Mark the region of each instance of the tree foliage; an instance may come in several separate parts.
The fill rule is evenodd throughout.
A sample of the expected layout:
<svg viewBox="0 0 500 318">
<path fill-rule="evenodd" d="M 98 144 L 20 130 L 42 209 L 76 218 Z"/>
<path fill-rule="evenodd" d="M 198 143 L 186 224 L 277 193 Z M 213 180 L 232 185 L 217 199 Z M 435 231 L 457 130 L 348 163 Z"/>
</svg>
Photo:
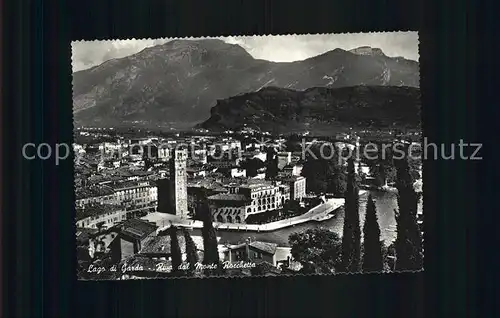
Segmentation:
<svg viewBox="0 0 500 318">
<path fill-rule="evenodd" d="M 349 158 L 348 165 L 347 188 L 345 194 L 345 207 L 342 242 L 342 259 L 341 270 L 345 272 L 359 272 L 360 268 L 361 238 L 361 234 L 359 216 L 359 190 L 356 179 L 356 174 L 354 168 L 354 162 L 353 158 Z"/>
<path fill-rule="evenodd" d="M 278 176 L 279 169 L 278 168 L 278 162 L 277 153 L 275 149 L 271 147 L 269 147 L 266 151 L 267 154 L 266 159 L 265 168 L 266 166 L 266 171 L 265 175 L 266 179 L 272 179 Z"/>
<path fill-rule="evenodd" d="M 297 216 L 302 214 L 306 212 L 306 209 L 301 207 L 299 201 L 293 200 L 289 200 L 284 203 L 282 210 L 282 216 L 285 218 L 289 218 Z"/>
<path fill-rule="evenodd" d="M 423 256 L 421 232 L 417 223 L 417 218 L 418 194 L 414 192 L 413 183 L 413 179 L 410 173 L 410 168 L 406 157 L 395 161 L 397 172 L 397 179 L 396 186 L 398 190 L 398 209 L 395 213 L 397 224 L 397 237 L 394 244 L 396 255 L 396 270 L 419 270 L 423 268 Z"/>
<path fill-rule="evenodd" d="M 289 236 L 289 242 L 291 246 L 291 253 L 294 259 L 302 264 L 302 273 L 331 273 L 335 272 L 339 264 L 340 260 L 341 241 L 338 234 L 327 229 L 321 228 L 313 228 L 300 232 L 294 233 Z"/>
<path fill-rule="evenodd" d="M 267 262 L 262 262 L 253 267 L 250 271 L 252 276 L 262 276 L 271 274 L 271 275 L 279 273 L 278 272 L 278 270 L 271 264 Z"/>
<path fill-rule="evenodd" d="M 369 167 L 371 176 L 375 179 L 376 186 L 384 186 L 386 183 L 395 182 L 397 177 L 396 160 L 398 160 L 401 155 L 399 152 L 395 157 L 395 151 L 400 152 L 401 148 L 401 144 L 393 144 L 390 148 L 385 144 L 379 143 L 375 143 L 373 147 L 364 149 L 363 152 L 366 156 L 363 156 L 363 162 Z M 419 167 L 422 161 L 417 158 L 418 154 L 414 154 L 410 157 L 406 156 L 410 169 L 410 174 L 414 181 L 420 178 Z"/>
<path fill-rule="evenodd" d="M 189 265 L 191 270 L 195 269 L 195 267 L 199 259 L 198 258 L 198 254 L 196 245 L 193 240 L 189 232 L 185 227 L 183 230 L 183 235 L 185 240 L 187 261 Z"/>
<path fill-rule="evenodd" d="M 309 151 L 305 153 L 305 162 L 304 162 L 301 174 L 307 178 L 307 191 L 314 193 L 332 193 L 338 196 L 342 196 L 346 188 L 346 179 L 345 172 L 341 164 L 339 164 L 338 149 L 333 147 L 328 147 L 315 146 L 308 148 Z"/>
<path fill-rule="evenodd" d="M 327 189 L 326 189 L 328 193 L 332 193 L 334 196 L 339 197 L 344 196 L 345 192 L 347 188 L 347 179 L 345 171 L 339 166 L 337 165 L 333 167 L 333 171 L 331 175 L 329 177 L 327 184 Z"/>
<path fill-rule="evenodd" d="M 259 169 L 260 169 L 265 167 L 265 163 L 261 160 L 258 158 L 251 158 L 253 159 L 246 160 L 242 162 L 241 167 L 246 170 L 246 173 L 247 177 L 255 177 L 257 174 Z"/>
<path fill-rule="evenodd" d="M 289 152 L 296 152 L 301 151 L 301 146 L 299 140 L 300 142 L 300 137 L 296 135 L 291 135 L 286 141 L 284 147 L 285 145 L 285 150 Z"/>
<path fill-rule="evenodd" d="M 366 208 L 364 227 L 363 228 L 364 246 L 363 261 L 362 268 L 364 272 L 379 272 L 383 270 L 382 242 L 380 240 L 380 231 L 375 204 L 371 195 L 369 195 Z"/>
<path fill-rule="evenodd" d="M 372 147 L 364 146 L 363 151 L 364 155 L 362 159 L 369 168 L 371 177 L 375 178 L 375 185 L 382 186 L 389 182 L 394 182 L 396 174 L 393 162 L 393 153 L 391 147 L 387 147 L 387 145 L 380 143 L 370 143 Z"/>
<path fill-rule="evenodd" d="M 170 250 L 172 262 L 172 271 L 175 272 L 177 271 L 182 262 L 182 254 L 177 235 L 177 229 L 175 226 L 171 225 L 169 229 L 168 233 L 170 237 Z"/>
<path fill-rule="evenodd" d="M 209 206 L 207 201 L 203 201 L 199 206 L 200 211 L 199 214 L 203 217 L 202 239 L 203 237 L 204 251 L 203 264 L 219 264 L 220 261 L 219 258 L 216 232 L 213 226 L 213 222 Z"/>
</svg>

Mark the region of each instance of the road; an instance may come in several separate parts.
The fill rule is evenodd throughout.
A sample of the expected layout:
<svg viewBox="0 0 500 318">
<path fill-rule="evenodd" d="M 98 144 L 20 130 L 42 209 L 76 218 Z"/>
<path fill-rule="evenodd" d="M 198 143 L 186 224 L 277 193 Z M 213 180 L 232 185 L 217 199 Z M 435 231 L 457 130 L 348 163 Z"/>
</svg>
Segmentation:
<svg viewBox="0 0 500 318">
<path fill-rule="evenodd" d="M 327 199 L 325 203 L 318 205 L 302 215 L 287 219 L 259 225 L 255 224 L 222 223 L 214 222 L 214 227 L 218 229 L 224 229 L 246 231 L 252 231 L 263 232 L 272 231 L 291 226 L 311 221 L 321 221 L 328 218 L 328 214 L 344 205 L 344 198 L 336 198 L 334 199 Z M 182 219 L 176 216 L 168 214 L 155 212 L 144 217 L 141 219 L 156 223 L 159 227 L 158 231 L 162 231 L 172 225 L 184 227 L 198 228 L 202 228 L 204 224 L 200 221 L 187 219 Z"/>
</svg>

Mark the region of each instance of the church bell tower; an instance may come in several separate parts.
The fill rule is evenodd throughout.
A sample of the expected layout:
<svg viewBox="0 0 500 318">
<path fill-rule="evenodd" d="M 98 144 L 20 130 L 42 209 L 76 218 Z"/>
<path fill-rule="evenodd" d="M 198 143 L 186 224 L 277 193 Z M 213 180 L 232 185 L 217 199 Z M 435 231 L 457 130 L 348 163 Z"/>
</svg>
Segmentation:
<svg viewBox="0 0 500 318">
<path fill-rule="evenodd" d="M 187 163 L 187 149 L 176 149 L 173 151 L 173 155 L 170 162 L 170 182 L 171 192 L 170 190 L 171 198 L 171 209 L 174 214 L 181 217 L 186 217 L 188 212 L 187 201 L 187 175 L 186 171 Z"/>
</svg>

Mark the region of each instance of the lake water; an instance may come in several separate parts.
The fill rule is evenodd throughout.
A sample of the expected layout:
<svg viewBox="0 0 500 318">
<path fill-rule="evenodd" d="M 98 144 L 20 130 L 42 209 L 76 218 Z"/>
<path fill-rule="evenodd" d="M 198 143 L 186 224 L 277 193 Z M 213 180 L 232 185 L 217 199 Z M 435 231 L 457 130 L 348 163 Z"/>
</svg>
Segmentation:
<svg viewBox="0 0 500 318">
<path fill-rule="evenodd" d="M 344 214 L 341 208 L 338 213 L 331 219 L 321 222 L 317 222 L 313 221 L 293 226 L 270 232 L 257 232 L 247 231 L 241 232 L 226 230 L 217 230 L 217 236 L 221 236 L 220 243 L 230 243 L 234 244 L 242 241 L 249 237 L 255 240 L 259 240 L 276 243 L 280 246 L 288 246 L 288 239 L 289 235 L 295 232 L 299 232 L 311 228 L 317 228 L 322 227 L 331 229 L 342 236 Z M 376 204 L 378 219 L 381 232 L 381 238 L 388 246 L 396 237 L 396 221 L 394 217 L 394 210 L 398 208 L 396 194 L 392 192 L 388 192 L 370 191 Z M 365 194 L 360 197 L 360 224 L 362 229 L 365 214 L 366 202 L 369 195 Z M 193 235 L 201 235 L 200 229 L 194 229 Z M 422 204 L 419 204 L 419 212 L 422 208 Z"/>
</svg>

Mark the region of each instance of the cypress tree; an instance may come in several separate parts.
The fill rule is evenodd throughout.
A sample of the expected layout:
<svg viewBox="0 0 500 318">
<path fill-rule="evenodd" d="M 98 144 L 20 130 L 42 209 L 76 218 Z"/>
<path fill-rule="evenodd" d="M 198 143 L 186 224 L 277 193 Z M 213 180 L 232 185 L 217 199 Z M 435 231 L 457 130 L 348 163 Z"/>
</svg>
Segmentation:
<svg viewBox="0 0 500 318">
<path fill-rule="evenodd" d="M 363 230 L 364 238 L 364 246 L 363 263 L 362 268 L 364 272 L 381 272 L 383 269 L 382 244 L 380 240 L 380 230 L 377 217 L 375 204 L 371 195 L 369 195 L 366 208 L 365 219 Z"/>
<path fill-rule="evenodd" d="M 418 194 L 414 191 L 413 182 L 410 172 L 407 156 L 403 158 L 398 159 L 394 158 L 394 162 L 397 173 L 396 186 L 398 190 L 398 209 L 395 213 L 397 224 L 397 237 L 395 241 L 396 263 L 396 270 L 419 270 L 423 268 L 422 236 L 417 221 Z M 408 148 L 405 153 L 408 154 Z"/>
<path fill-rule="evenodd" d="M 187 256 L 187 260 L 190 266 L 190 268 L 192 271 L 195 267 L 198 260 L 197 248 L 189 232 L 186 228 L 183 228 L 183 233 L 185 241 L 186 252 Z"/>
<path fill-rule="evenodd" d="M 345 212 L 343 228 L 342 247 L 342 251 L 341 272 L 359 272 L 360 258 L 361 232 L 359 222 L 359 189 L 356 180 L 356 175 L 354 165 L 354 160 L 352 157 L 348 160 L 347 175 L 347 185 L 345 193 Z"/>
<path fill-rule="evenodd" d="M 278 174 L 279 171 L 278 166 L 278 161 L 277 154 L 274 148 L 268 148 L 267 150 L 266 163 L 266 171 L 265 175 L 266 179 L 270 179 L 275 178 Z"/>
<path fill-rule="evenodd" d="M 207 265 L 210 264 L 219 264 L 219 257 L 218 250 L 216 233 L 213 227 L 212 217 L 209 208 L 208 203 L 206 201 L 200 204 L 200 214 L 203 219 L 202 238 L 203 236 L 204 251 L 203 264 Z"/>
<path fill-rule="evenodd" d="M 172 271 L 175 272 L 177 271 L 182 262 L 182 255 L 177 235 L 177 229 L 175 226 L 171 225 L 169 229 L 170 243 L 170 250 L 172 262 Z"/>
</svg>

